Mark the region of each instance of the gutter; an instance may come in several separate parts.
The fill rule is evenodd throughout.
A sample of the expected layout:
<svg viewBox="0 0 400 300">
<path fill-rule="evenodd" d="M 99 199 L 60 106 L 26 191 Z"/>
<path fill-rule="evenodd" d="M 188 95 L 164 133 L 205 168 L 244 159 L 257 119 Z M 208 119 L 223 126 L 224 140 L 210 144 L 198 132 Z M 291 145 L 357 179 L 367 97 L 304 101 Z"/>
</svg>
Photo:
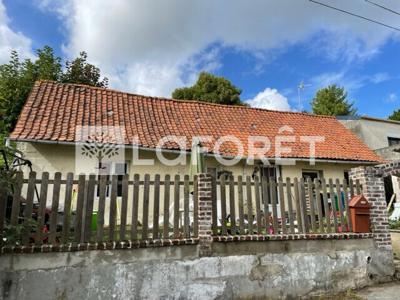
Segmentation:
<svg viewBox="0 0 400 300">
<path fill-rule="evenodd" d="M 11 140 L 17 142 L 27 142 L 41 144 L 60 145 L 73 146 L 81 144 L 81 142 L 52 141 L 48 140 L 21 139 L 9 138 L 6 140 L 10 141 Z M 379 162 L 367 161 L 348 160 L 330 159 L 323 159 L 315 158 L 315 162 L 324 163 L 347 164 L 373 165 L 379 164 Z M 150 148 L 141 146 L 127 145 L 122 145 L 127 149 L 136 149 L 151 152 L 158 152 L 158 150 L 154 148 Z M 167 149 L 163 148 L 161 152 L 176 154 L 181 154 L 190 155 L 192 151 L 183 150 L 179 150 Z M 209 157 L 219 157 L 228 159 L 231 158 L 238 158 L 242 160 L 249 158 L 244 156 L 240 157 L 226 156 L 218 154 L 212 153 L 204 153 L 204 156 Z M 303 158 L 284 158 L 283 156 L 282 160 L 288 161 L 292 161 L 309 162 L 311 159 Z M 276 158 L 270 158 L 266 157 L 266 159 L 272 161 L 276 161 Z"/>
</svg>

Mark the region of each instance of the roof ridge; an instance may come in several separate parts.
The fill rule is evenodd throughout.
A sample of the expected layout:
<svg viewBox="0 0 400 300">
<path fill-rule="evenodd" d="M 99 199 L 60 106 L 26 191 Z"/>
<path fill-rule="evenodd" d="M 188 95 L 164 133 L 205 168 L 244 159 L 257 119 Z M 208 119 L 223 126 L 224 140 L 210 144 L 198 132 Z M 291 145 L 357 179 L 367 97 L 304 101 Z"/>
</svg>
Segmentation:
<svg viewBox="0 0 400 300">
<path fill-rule="evenodd" d="M 301 115 L 309 117 L 318 118 L 322 118 L 337 119 L 333 116 L 323 115 L 319 115 L 301 112 L 289 111 L 283 111 L 275 110 L 253 107 L 242 105 L 234 105 L 215 103 L 208 102 L 196 100 L 186 100 L 176 99 L 158 96 L 147 96 L 145 95 L 122 91 L 110 88 L 105 88 L 76 83 L 62 83 L 50 80 L 39 80 L 36 82 L 50 83 L 60 85 L 69 86 L 82 87 L 90 89 L 96 89 L 134 96 L 138 97 L 142 97 L 146 99 L 151 100 L 156 99 L 164 101 L 171 101 L 179 103 L 183 103 L 196 104 L 208 106 L 217 106 L 232 109 L 244 109 L 262 111 L 275 113 L 286 114 L 290 114 Z"/>
</svg>

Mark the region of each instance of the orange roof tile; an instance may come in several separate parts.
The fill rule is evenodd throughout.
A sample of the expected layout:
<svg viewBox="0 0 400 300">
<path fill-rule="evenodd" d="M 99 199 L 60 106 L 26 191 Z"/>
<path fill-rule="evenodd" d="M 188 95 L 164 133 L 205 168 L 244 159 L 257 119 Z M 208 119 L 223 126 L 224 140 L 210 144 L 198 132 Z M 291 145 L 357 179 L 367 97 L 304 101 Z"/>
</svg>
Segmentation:
<svg viewBox="0 0 400 300">
<path fill-rule="evenodd" d="M 283 154 L 282 157 L 295 158 L 309 158 L 309 144 L 300 141 L 300 136 L 322 136 L 326 141 L 316 143 L 316 158 L 320 159 L 377 162 L 382 160 L 360 140 L 333 117 L 312 115 L 303 113 L 273 111 L 242 106 L 228 106 L 195 101 L 184 101 L 143 96 L 106 89 L 74 84 L 62 84 L 49 81 L 37 81 L 33 88 L 22 111 L 16 126 L 10 137 L 12 140 L 76 142 L 76 126 L 82 125 L 97 126 L 123 126 L 126 133 L 126 144 L 131 144 L 137 135 L 139 139 L 139 147 L 155 148 L 161 138 L 167 135 L 183 136 L 187 137 L 186 151 L 190 149 L 192 136 L 213 136 L 214 142 L 204 144 L 210 148 L 214 145 L 215 140 L 222 136 L 233 135 L 243 142 L 246 157 L 249 136 L 266 136 L 273 142 L 266 156 L 275 157 L 275 138 L 283 126 L 288 126 L 293 129 L 293 133 L 285 131 L 284 135 L 296 136 L 296 143 L 283 143 L 284 146 L 292 147 L 291 153 Z M 223 143 L 218 154 L 232 156 L 237 154 L 237 148 L 230 143 Z M 176 149 L 178 145 L 170 143 L 163 148 Z"/>
</svg>

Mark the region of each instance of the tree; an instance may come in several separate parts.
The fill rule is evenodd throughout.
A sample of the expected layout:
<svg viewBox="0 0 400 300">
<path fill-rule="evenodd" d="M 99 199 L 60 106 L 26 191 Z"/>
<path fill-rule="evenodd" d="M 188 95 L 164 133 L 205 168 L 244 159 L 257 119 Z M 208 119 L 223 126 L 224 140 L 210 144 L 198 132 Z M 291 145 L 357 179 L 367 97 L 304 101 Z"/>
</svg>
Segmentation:
<svg viewBox="0 0 400 300">
<path fill-rule="evenodd" d="M 228 80 L 222 77 L 215 76 L 209 73 L 201 72 L 196 83 L 190 87 L 177 88 L 172 94 L 173 99 L 192 100 L 196 100 L 214 103 L 234 105 L 245 105 L 240 99 L 241 90 L 235 86 Z"/>
<path fill-rule="evenodd" d="M 21 61 L 17 52 L 12 50 L 9 63 L 0 65 L 0 148 L 4 143 L 4 139 L 13 129 L 17 121 L 19 115 L 31 89 L 37 80 L 51 80 L 59 82 L 88 84 L 89 85 L 101 87 L 107 87 L 107 78 L 100 79 L 100 69 L 88 63 L 87 62 L 87 53 L 81 52 L 79 57 L 71 61 L 66 61 L 66 69 L 64 74 L 62 70 L 62 62 L 61 58 L 56 56 L 52 48 L 44 45 L 43 49 L 36 50 L 36 59 L 33 61 L 29 59 Z"/>
<path fill-rule="evenodd" d="M 77 83 L 106 88 L 108 85 L 108 79 L 104 78 L 100 80 L 101 75 L 100 74 L 100 69 L 97 67 L 87 62 L 87 52 L 80 52 L 80 56 L 71 61 L 66 61 L 66 68 L 65 72 L 62 76 L 62 82 L 73 83 Z"/>
<path fill-rule="evenodd" d="M 389 116 L 390 121 L 391 120 L 400 121 L 400 109 L 396 110 Z"/>
<path fill-rule="evenodd" d="M 311 103 L 313 112 L 314 114 L 323 115 L 329 115 L 333 116 L 344 115 L 355 115 L 358 110 L 354 107 L 354 103 L 350 103 L 347 99 L 347 94 L 343 87 L 339 87 L 336 85 L 331 85 L 327 87 L 319 90 L 314 98 Z"/>
</svg>

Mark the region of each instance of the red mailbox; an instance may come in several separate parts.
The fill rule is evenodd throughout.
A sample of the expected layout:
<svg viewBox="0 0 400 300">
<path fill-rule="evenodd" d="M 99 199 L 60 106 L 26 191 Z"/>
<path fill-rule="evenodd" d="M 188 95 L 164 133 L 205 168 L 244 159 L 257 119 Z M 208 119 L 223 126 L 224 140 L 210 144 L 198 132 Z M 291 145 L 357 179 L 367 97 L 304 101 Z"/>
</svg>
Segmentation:
<svg viewBox="0 0 400 300">
<path fill-rule="evenodd" d="M 352 198 L 349 203 L 350 212 L 350 216 L 352 221 L 353 227 L 353 232 L 358 233 L 366 233 L 370 232 L 370 211 L 371 205 L 363 195 L 357 195 Z"/>
</svg>

